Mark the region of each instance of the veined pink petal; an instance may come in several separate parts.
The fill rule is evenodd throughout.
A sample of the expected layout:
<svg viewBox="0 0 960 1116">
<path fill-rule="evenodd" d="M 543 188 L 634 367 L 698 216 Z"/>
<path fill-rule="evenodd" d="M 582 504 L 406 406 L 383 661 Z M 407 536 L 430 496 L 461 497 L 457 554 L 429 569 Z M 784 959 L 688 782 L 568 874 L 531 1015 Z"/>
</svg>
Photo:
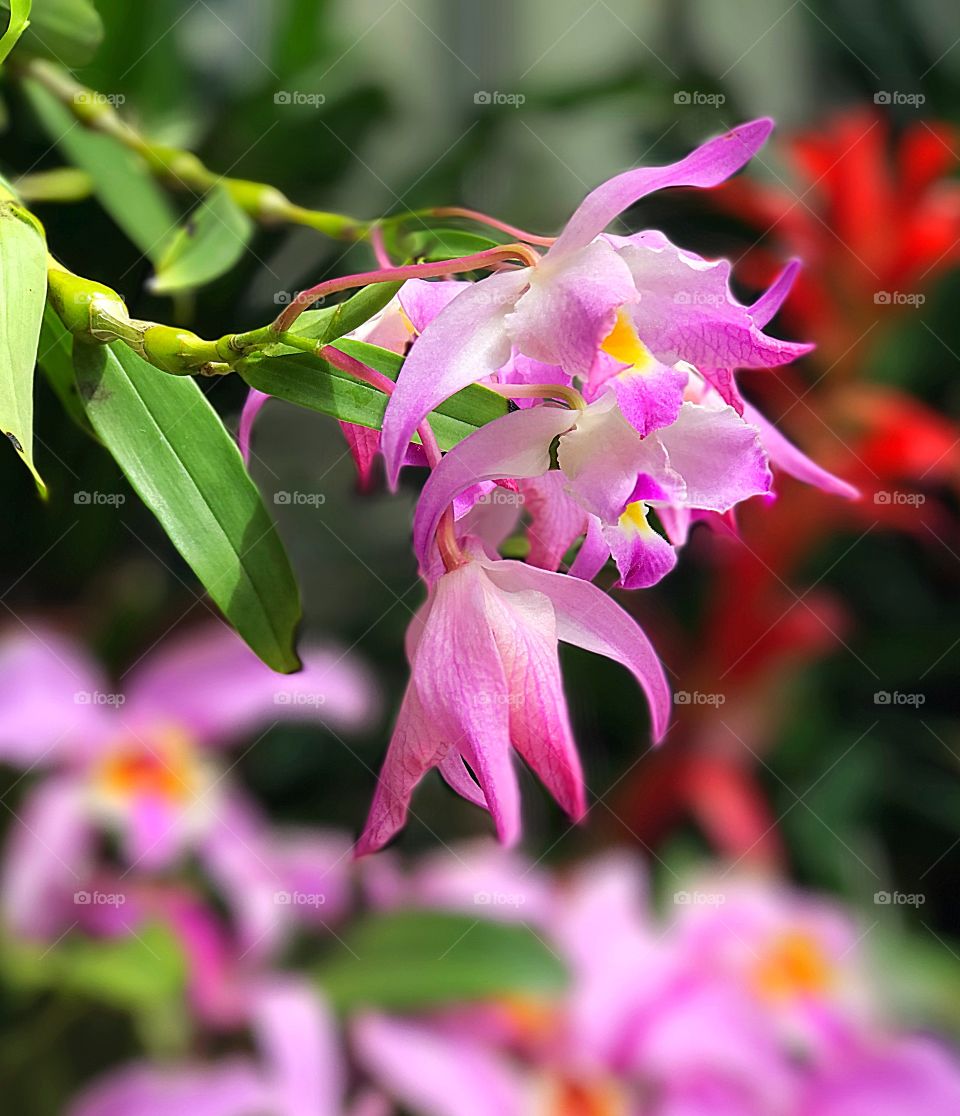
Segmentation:
<svg viewBox="0 0 960 1116">
<path fill-rule="evenodd" d="M 569 575 L 591 582 L 603 568 L 610 556 L 610 548 L 603 534 L 601 521 L 595 516 L 589 516 L 587 530 L 582 544 L 569 570 Z"/>
<path fill-rule="evenodd" d="M 452 750 L 445 755 L 438 764 L 438 768 L 443 778 L 451 789 L 471 803 L 483 809 L 488 810 L 488 805 L 482 790 L 469 772 L 460 754 Z"/>
<path fill-rule="evenodd" d="M 644 167 L 628 171 L 614 177 L 593 190 L 580 204 L 545 258 L 561 256 L 587 244 L 600 234 L 613 219 L 644 196 L 661 189 L 676 186 L 710 187 L 719 184 L 746 164 L 763 144 L 774 126 L 770 119 L 760 119 L 735 128 L 727 134 L 709 140 L 677 163 L 659 167 Z"/>
<path fill-rule="evenodd" d="M 638 589 L 653 586 L 675 567 L 677 560 L 676 552 L 671 544 L 651 526 L 622 517 L 620 523 L 607 525 L 603 529 L 604 537 L 620 573 L 620 585 L 626 589 Z"/>
<path fill-rule="evenodd" d="M 339 424 L 348 448 L 357 470 L 360 490 L 367 491 L 371 487 L 374 463 L 379 453 L 380 443 L 380 431 L 350 423 L 341 421 Z"/>
<path fill-rule="evenodd" d="M 422 333 L 429 323 L 456 297 L 471 284 L 466 280 L 440 280 L 430 281 L 419 279 L 412 279 L 406 281 L 400 289 L 397 297 L 404 312 L 417 333 Z"/>
<path fill-rule="evenodd" d="M 388 482 L 395 487 L 404 452 L 417 428 L 430 411 L 456 392 L 494 372 L 508 360 L 510 344 L 504 323 L 516 300 L 529 282 L 528 268 L 494 274 L 468 286 L 441 311 L 411 349 L 386 408 L 381 445 L 386 464 Z"/>
<path fill-rule="evenodd" d="M 511 1068 L 507 1060 L 466 1035 L 444 1036 L 440 1031 L 408 1021 L 377 1015 L 359 1017 L 353 1029 L 354 1046 L 363 1065 L 380 1086 L 407 1107 L 428 1116 L 521 1116 L 528 1111 L 525 1092 L 518 1071 Z"/>
<path fill-rule="evenodd" d="M 542 593 L 523 590 L 510 593 L 508 599 L 492 601 L 488 613 L 500 653 L 511 701 L 509 706 L 511 743 L 573 821 L 579 821 L 586 812 L 585 792 L 580 758 L 572 734 L 562 682 L 557 647 L 556 619 L 551 601 Z"/>
<path fill-rule="evenodd" d="M 11 827 L 4 856 L 0 894 L 4 922 L 16 933 L 25 937 L 54 938 L 77 919 L 73 896 L 86 888 L 94 857 L 94 833 L 85 798 L 85 787 L 77 778 L 67 775 L 49 777 L 27 794 Z"/>
<path fill-rule="evenodd" d="M 794 478 L 834 495 L 850 499 L 859 499 L 860 493 L 856 488 L 819 466 L 788 439 L 750 404 L 745 404 L 744 419 L 759 430 L 761 441 L 772 463 Z"/>
<path fill-rule="evenodd" d="M 643 440 L 637 469 L 669 493 L 668 503 L 699 509 L 723 512 L 750 496 L 764 494 L 770 490 L 772 478 L 756 428 L 741 419 L 730 406 L 719 408 L 684 402 L 675 424 L 656 432 Z M 666 470 L 661 456 L 666 450 Z"/>
<path fill-rule="evenodd" d="M 86 1089 L 68 1108 L 66 1116 L 218 1116 L 251 1116 L 272 1111 L 270 1091 L 250 1059 L 233 1058 L 214 1065 L 186 1066 L 168 1070 L 148 1063 L 136 1063 L 105 1074 Z"/>
<path fill-rule="evenodd" d="M 542 569 L 557 570 L 570 547 L 588 528 L 588 512 L 567 493 L 565 477 L 560 470 L 552 470 L 538 477 L 530 478 L 521 482 L 521 492 L 524 498 L 524 508 L 529 517 L 528 535 L 530 547 L 526 561 Z"/>
<path fill-rule="evenodd" d="M 682 403 L 689 376 L 685 371 L 657 362 L 654 367 L 642 370 L 621 372 L 609 380 L 610 388 L 616 396 L 621 413 L 639 434 L 643 436 L 675 421 Z"/>
<path fill-rule="evenodd" d="M 577 420 L 577 413 L 557 408 L 542 406 L 510 413 L 480 428 L 448 452 L 431 474 L 421 493 L 414 520 L 414 548 L 423 573 L 430 569 L 431 547 L 442 513 L 457 495 L 478 481 L 539 476 L 550 469 L 549 448 L 554 438 L 571 427 Z"/>
<path fill-rule="evenodd" d="M 508 592 L 531 590 L 544 594 L 551 600 L 556 614 L 558 638 L 619 662 L 631 672 L 646 694 L 650 705 L 655 738 L 660 740 L 666 731 L 671 707 L 670 692 L 663 669 L 651 644 L 636 622 L 605 593 L 590 583 L 575 577 L 544 571 L 520 562 L 507 560 L 485 564 L 486 574 L 494 583 Z"/>
<path fill-rule="evenodd" d="M 636 300 L 637 296 L 630 269 L 607 242 L 600 240 L 553 260 L 548 256 L 531 272 L 528 290 L 521 295 L 506 323 L 511 339 L 521 353 L 540 362 L 559 366 L 570 376 L 588 377 L 601 344 L 613 327 L 619 307 Z"/>
<path fill-rule="evenodd" d="M 179 724 L 201 741 L 217 744 L 227 743 L 262 724 L 283 720 L 326 722 L 338 728 L 360 726 L 376 712 L 377 701 L 372 681 L 354 657 L 332 648 L 308 647 L 302 651 L 303 671 L 293 675 L 278 675 L 262 664 L 237 635 L 223 623 L 213 622 L 163 643 L 135 668 L 128 690 L 128 700 L 123 709 L 124 720 L 133 725 Z"/>
</svg>

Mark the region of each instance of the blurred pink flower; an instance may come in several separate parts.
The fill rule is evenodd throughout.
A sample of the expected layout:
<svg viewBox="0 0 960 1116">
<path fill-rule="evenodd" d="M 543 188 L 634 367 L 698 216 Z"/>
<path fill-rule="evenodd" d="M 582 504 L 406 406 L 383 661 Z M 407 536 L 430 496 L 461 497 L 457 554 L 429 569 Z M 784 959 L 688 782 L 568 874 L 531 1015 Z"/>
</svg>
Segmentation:
<svg viewBox="0 0 960 1116">
<path fill-rule="evenodd" d="M 7 636 L 0 646 L 0 760 L 43 775 L 26 793 L 11 831 L 2 873 L 2 916 L 15 933 L 54 938 L 100 900 L 87 883 L 101 867 L 98 833 L 115 832 L 126 874 L 164 871 L 194 851 L 227 899 L 250 947 L 263 946 L 288 918 L 317 915 L 317 908 L 278 901 L 276 896 L 300 891 L 324 896 L 323 917 L 329 917 L 344 902 L 346 838 L 309 831 L 273 834 L 252 802 L 232 783 L 214 756 L 258 727 L 289 719 L 354 729 L 369 721 L 376 704 L 374 685 L 357 661 L 331 648 L 313 647 L 303 652 L 304 671 L 291 677 L 273 673 L 223 624 L 213 624 L 155 649 L 131 670 L 126 692 L 116 692 L 78 646 L 53 631 Z"/>
</svg>

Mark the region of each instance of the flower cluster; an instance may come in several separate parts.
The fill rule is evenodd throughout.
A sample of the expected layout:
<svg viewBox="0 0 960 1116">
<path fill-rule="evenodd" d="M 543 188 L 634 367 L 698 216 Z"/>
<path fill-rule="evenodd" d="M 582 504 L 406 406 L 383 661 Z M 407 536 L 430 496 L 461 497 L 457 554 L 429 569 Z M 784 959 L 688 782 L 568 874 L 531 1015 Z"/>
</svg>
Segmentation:
<svg viewBox="0 0 960 1116">
<path fill-rule="evenodd" d="M 735 381 L 737 369 L 775 368 L 802 356 L 812 346 L 775 339 L 763 331 L 785 298 L 799 269 L 794 260 L 752 304 L 741 303 L 730 290 L 730 265 L 678 248 L 656 230 L 621 236 L 605 229 L 644 195 L 671 186 L 715 187 L 744 165 L 769 135 L 771 122 L 760 119 L 711 140 L 674 165 L 627 171 L 590 192 L 543 255 L 526 245 L 515 254 L 525 265 L 506 264 L 478 281 L 408 279 L 389 306 L 357 336 L 406 355 L 379 433 L 344 428 L 364 478 L 378 449 L 392 485 L 406 462 L 432 466 L 416 510 L 413 545 L 430 596 L 413 623 L 406 646 L 412 672 L 359 851 L 378 850 L 402 827 L 415 786 L 434 767 L 458 794 L 491 812 L 500 840 L 510 844 L 520 833 L 520 809 L 512 751 L 519 753 L 573 820 L 584 816 L 587 796 L 560 679 L 557 641 L 578 645 L 625 665 L 647 696 L 655 741 L 668 729 L 669 689 L 655 652 L 635 621 L 592 581 L 612 557 L 623 590 L 650 587 L 671 570 L 694 522 L 734 527 L 733 509 L 749 498 L 773 499 L 772 466 L 836 495 L 853 497 L 856 491 L 812 462 L 744 400 Z M 452 395 L 478 382 L 515 402 L 514 410 L 478 429 L 441 457 L 427 420 Z M 517 529 L 526 531 L 527 560 L 503 559 L 498 548 Z"/>
</svg>

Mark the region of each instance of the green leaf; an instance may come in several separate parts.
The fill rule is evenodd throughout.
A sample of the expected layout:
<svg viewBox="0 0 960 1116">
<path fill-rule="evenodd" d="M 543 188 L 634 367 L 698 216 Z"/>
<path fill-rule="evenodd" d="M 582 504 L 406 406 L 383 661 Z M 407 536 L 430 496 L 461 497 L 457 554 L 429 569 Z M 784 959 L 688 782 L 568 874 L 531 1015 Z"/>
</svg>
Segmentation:
<svg viewBox="0 0 960 1116">
<path fill-rule="evenodd" d="M 29 212 L 21 207 L 0 188 L 0 212 L 0 431 L 8 438 L 34 477 L 41 494 L 47 491 L 33 463 L 33 379 L 46 291 L 46 245 L 42 228 Z"/>
<path fill-rule="evenodd" d="M 58 145 L 67 159 L 91 177 L 97 198 L 112 218 L 144 255 L 156 263 L 161 257 L 178 221 L 174 208 L 142 159 L 114 138 L 94 132 L 85 127 L 47 90 L 30 78 L 23 83 L 29 99 L 50 139 Z"/>
<path fill-rule="evenodd" d="M 76 341 L 73 358 L 80 392 L 89 421 L 133 486 L 227 618 L 256 653 L 273 669 L 287 673 L 299 669 L 293 643 L 300 612 L 298 592 L 289 561 L 259 494 L 244 467 L 239 450 L 197 384 L 189 377 L 174 377 L 158 371 L 122 344 L 105 346 Z"/>
<path fill-rule="evenodd" d="M 248 385 L 273 396 L 345 421 L 374 429 L 381 429 L 387 398 L 382 392 L 333 366 L 318 356 L 305 353 L 271 357 L 252 357 L 237 364 L 237 370 Z M 445 401 L 429 418 L 441 450 L 447 451 L 481 426 L 509 412 L 507 399 L 480 385 L 471 385 Z M 342 339 L 335 346 L 395 381 L 404 359 L 398 354 L 364 342 Z"/>
<path fill-rule="evenodd" d="M 44 309 L 37 358 L 37 362 L 47 381 L 74 422 L 92 437 L 96 438 L 79 395 L 73 364 L 73 338 L 51 305 L 47 303 Z"/>
<path fill-rule="evenodd" d="M 3 6 L 9 11 L 8 25 L 0 40 L 0 64 L 4 61 L 28 26 L 32 0 L 8 0 Z"/>
<path fill-rule="evenodd" d="M 344 934 L 340 948 L 315 972 L 318 980 L 337 1008 L 349 1012 L 368 1007 L 406 1011 L 465 1001 L 491 999 L 512 995 L 554 996 L 563 992 L 567 975 L 561 961 L 533 931 L 520 924 L 482 920 L 459 914 L 431 911 L 409 910 L 368 918 Z"/>
<path fill-rule="evenodd" d="M 434 228 L 407 233 L 400 240 L 400 250 L 411 259 L 421 259 L 427 261 L 440 261 L 478 253 L 497 246 L 499 242 L 486 236 L 454 228 Z"/>
<path fill-rule="evenodd" d="M 170 929 L 160 924 L 151 924 L 137 929 L 137 933 L 109 939 L 68 938 L 52 949 L 21 942 L 4 943 L 4 975 L 11 983 L 32 988 L 54 987 L 59 991 L 70 991 L 129 1010 L 153 1006 L 182 996 L 186 981 L 186 963 L 177 939 Z"/>
<path fill-rule="evenodd" d="M 253 234 L 254 222 L 239 207 L 224 186 L 215 186 L 204 198 L 199 206 L 169 240 L 156 266 L 156 273 L 149 286 L 155 293 L 168 294 L 196 288 L 212 281 L 232 268 L 243 254 Z"/>
<path fill-rule="evenodd" d="M 23 48 L 31 54 L 51 59 L 69 67 L 81 66 L 90 60 L 103 38 L 103 25 L 92 0 L 34 0 L 30 14 L 30 24 L 23 36 Z M 12 0 L 0 0 L 0 8 L 10 9 Z"/>
</svg>

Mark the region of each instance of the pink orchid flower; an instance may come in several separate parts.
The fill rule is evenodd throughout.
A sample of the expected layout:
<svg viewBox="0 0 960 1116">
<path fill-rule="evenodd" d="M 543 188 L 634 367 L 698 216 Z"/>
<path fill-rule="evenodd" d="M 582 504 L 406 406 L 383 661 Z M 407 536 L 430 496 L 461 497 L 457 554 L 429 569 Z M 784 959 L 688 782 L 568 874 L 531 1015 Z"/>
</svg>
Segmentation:
<svg viewBox="0 0 960 1116">
<path fill-rule="evenodd" d="M 329 647 L 306 648 L 303 672 L 289 677 L 272 673 L 224 624 L 215 624 L 166 642 L 133 668 L 125 692 L 116 692 L 78 646 L 53 631 L 39 630 L 30 636 L 8 635 L 0 645 L 0 760 L 42 774 L 18 808 L 3 865 L 2 911 L 8 925 L 25 936 L 54 937 L 78 920 L 78 909 L 97 900 L 85 884 L 99 871 L 98 832 L 115 831 L 126 872 L 152 873 L 166 869 L 194 851 L 229 900 L 250 944 L 265 942 L 283 921 L 275 895 L 300 887 L 328 893 L 332 910 L 346 887 L 336 863 L 344 857 L 343 839 L 307 832 L 273 835 L 251 802 L 228 779 L 215 754 L 258 728 L 286 719 L 353 729 L 367 723 L 375 707 L 375 690 L 357 661 Z"/>
<path fill-rule="evenodd" d="M 709 263 L 672 245 L 657 231 L 624 238 L 604 234 L 605 227 L 627 208 L 653 191 L 675 186 L 716 186 L 745 165 L 769 135 L 773 122 L 761 118 L 707 142 L 676 164 L 628 171 L 602 184 L 584 199 L 550 249 L 534 266 L 496 273 L 466 288 L 438 313 L 411 350 L 385 414 L 382 444 L 390 484 L 395 484 L 406 447 L 425 416 L 453 393 L 504 368 L 513 353 L 578 379 L 589 394 L 612 377 L 624 412 L 642 435 L 654 424 L 667 425 L 682 403 L 682 378 L 675 367 L 680 361 L 693 366 L 732 403 L 737 402 L 731 376 L 735 368 L 764 368 L 788 363 L 811 348 L 765 336 L 758 322 L 768 320 L 793 278 L 789 269 L 753 307 L 741 305 L 730 293 L 728 262 Z"/>
<path fill-rule="evenodd" d="M 314 991 L 292 980 L 273 977 L 259 988 L 252 1011 L 252 1030 L 257 1046 L 256 1056 L 237 1055 L 217 1061 L 165 1066 L 139 1062 L 107 1073 L 84 1090 L 67 1109 L 68 1116 L 249 1116 L 361 1116 L 388 1116 L 386 1101 L 369 1092 L 346 1105 L 346 1071 L 333 1016 Z"/>
<path fill-rule="evenodd" d="M 411 625 L 406 648 L 412 671 L 357 854 L 379 850 L 404 824 L 413 791 L 425 773 L 435 766 L 454 791 L 491 813 L 501 842 L 512 844 L 520 834 L 519 790 L 511 752 L 516 749 L 572 819 L 581 819 L 586 809 L 582 771 L 572 735 L 560 675 L 557 644 L 562 640 L 606 656 L 628 667 L 650 702 L 655 737 L 659 740 L 666 730 L 670 706 L 669 690 L 661 667 L 647 638 L 631 618 L 603 592 L 588 583 L 517 562 L 474 557 L 436 579 L 426 603 Z"/>
</svg>

